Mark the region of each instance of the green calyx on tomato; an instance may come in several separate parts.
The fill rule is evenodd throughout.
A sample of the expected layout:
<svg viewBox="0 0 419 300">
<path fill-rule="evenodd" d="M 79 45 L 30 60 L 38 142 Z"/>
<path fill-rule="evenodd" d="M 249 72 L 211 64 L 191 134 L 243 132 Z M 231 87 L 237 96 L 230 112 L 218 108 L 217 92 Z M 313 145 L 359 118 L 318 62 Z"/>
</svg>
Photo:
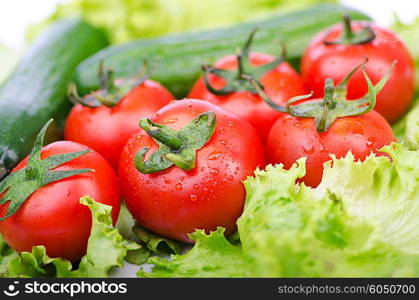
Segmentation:
<svg viewBox="0 0 419 300">
<path fill-rule="evenodd" d="M 295 117 L 306 118 L 314 118 L 317 131 L 322 132 L 327 130 L 337 118 L 362 115 L 367 113 L 374 109 L 376 102 L 376 94 L 378 94 L 391 76 L 396 61 L 393 62 L 389 70 L 374 87 L 365 70 L 365 65 L 369 59 L 366 58 L 364 62 L 355 67 L 352 71 L 347 74 L 344 79 L 335 86 L 333 81 L 330 77 L 325 80 L 325 93 L 323 101 L 316 100 L 306 101 L 293 105 L 295 103 L 311 97 L 312 93 L 305 95 L 297 96 L 289 99 L 285 108 L 273 102 L 263 91 L 260 85 L 250 79 L 252 83 L 264 101 L 274 109 L 278 111 L 285 112 Z M 362 73 L 367 83 L 368 91 L 364 97 L 354 100 L 347 100 L 347 83 L 354 73 L 362 66 Z"/>
<path fill-rule="evenodd" d="M 343 28 L 342 35 L 335 40 L 331 41 L 326 39 L 323 41 L 325 45 L 336 45 L 340 44 L 347 45 L 356 45 L 365 44 L 370 42 L 374 40 L 376 36 L 374 32 L 370 26 L 366 25 L 359 31 L 355 32 L 352 30 L 351 19 L 350 15 L 343 15 Z"/>
<path fill-rule="evenodd" d="M 51 171 L 55 168 L 84 154 L 89 152 L 89 150 L 62 154 L 51 156 L 45 159 L 41 159 L 41 150 L 46 131 L 53 120 L 51 119 L 46 123 L 37 136 L 26 167 L 12 173 L 0 182 L 0 194 L 4 193 L 0 199 L 0 205 L 10 201 L 9 207 L 5 216 L 0 218 L 1 221 L 4 220 L 14 214 L 30 195 L 43 186 L 66 178 L 84 173 L 94 171 L 91 169 L 85 169 L 58 171 Z"/>
<path fill-rule="evenodd" d="M 216 124 L 216 112 L 204 112 L 179 131 L 176 131 L 165 125 L 157 124 L 146 118 L 142 118 L 139 123 L 140 127 L 146 131 L 146 132 L 160 147 L 144 162 L 144 158 L 149 149 L 147 146 L 138 151 L 134 159 L 134 164 L 139 172 L 146 174 L 162 171 L 174 165 L 184 170 L 190 170 L 195 167 L 196 159 L 196 151 L 203 147 L 210 139 L 214 131 Z"/>
<path fill-rule="evenodd" d="M 149 78 L 150 73 L 147 60 L 143 59 L 143 74 L 139 74 L 139 76 L 127 79 L 118 79 L 117 82 L 114 78 L 114 70 L 110 67 L 105 73 L 104 68 L 104 64 L 103 60 L 100 61 L 98 70 L 98 74 L 100 89 L 83 97 L 80 97 L 77 91 L 77 87 L 74 83 L 70 83 L 68 87 L 67 96 L 73 104 L 80 104 L 92 108 L 101 106 L 114 107 L 130 90 L 139 85 Z"/>
<path fill-rule="evenodd" d="M 258 29 L 256 27 L 250 34 L 243 48 L 239 49 L 237 56 L 238 68 L 234 70 L 228 70 L 216 68 L 212 66 L 206 65 L 202 66 L 204 73 L 204 80 L 206 88 L 212 93 L 216 95 L 224 95 L 240 91 L 247 91 L 252 93 L 256 93 L 256 91 L 246 78 L 250 76 L 259 82 L 260 78 L 269 71 L 276 67 L 284 61 L 286 53 L 285 48 L 282 44 L 282 54 L 271 62 L 258 67 L 252 67 L 250 59 L 250 49 L 254 36 Z M 226 84 L 223 88 L 217 89 L 210 85 L 209 74 L 213 74 L 225 80 Z"/>
</svg>

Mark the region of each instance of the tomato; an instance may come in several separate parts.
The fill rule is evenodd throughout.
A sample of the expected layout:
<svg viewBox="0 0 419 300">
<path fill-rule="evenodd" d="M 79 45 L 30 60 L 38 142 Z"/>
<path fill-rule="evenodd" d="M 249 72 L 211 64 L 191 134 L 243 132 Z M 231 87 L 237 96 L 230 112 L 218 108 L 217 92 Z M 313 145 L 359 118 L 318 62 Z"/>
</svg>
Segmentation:
<svg viewBox="0 0 419 300">
<path fill-rule="evenodd" d="M 132 136 L 122 151 L 118 173 L 120 178 L 123 195 L 129 210 L 137 221 L 145 227 L 159 234 L 182 241 L 191 242 L 187 234 L 197 229 L 214 230 L 219 226 L 226 228 L 226 235 L 233 233 L 236 227 L 236 221 L 242 211 L 245 198 L 245 190 L 242 182 L 247 176 L 251 176 L 256 168 L 264 166 L 264 149 L 255 130 L 248 122 L 225 110 L 206 101 L 185 99 L 180 101 L 173 102 L 160 110 L 151 118 L 157 124 L 164 124 L 171 129 L 180 130 L 201 114 L 207 112 L 215 112 L 216 116 L 215 130 L 202 148 L 196 151 L 196 161 L 194 167 L 188 170 L 175 166 L 153 173 L 145 174 L 138 171 L 133 162 L 137 153 L 145 147 L 149 148 L 145 160 L 150 159 L 150 153 L 154 152 L 159 147 L 145 131 L 141 130 Z"/>
<path fill-rule="evenodd" d="M 47 254 L 51 257 L 62 257 L 74 262 L 79 260 L 86 252 L 88 240 L 91 228 L 91 213 L 89 208 L 79 203 L 81 197 L 88 195 L 98 202 L 112 206 L 112 217 L 115 224 L 119 213 L 120 205 L 120 193 L 116 175 L 114 170 L 104 158 L 93 150 L 55 168 L 54 171 L 72 170 L 89 168 L 95 171 L 72 176 L 43 186 L 30 195 L 18 210 L 8 218 L 0 222 L 0 232 L 7 244 L 17 251 L 31 251 L 33 246 L 45 245 Z M 79 151 L 90 150 L 85 146 L 77 143 L 66 141 L 60 141 L 48 145 L 42 148 L 41 156 L 42 160 L 53 155 Z M 25 158 L 13 169 L 12 174 L 26 166 L 29 158 Z M 0 215 L 5 217 L 10 201 L 0 206 Z"/>
<path fill-rule="evenodd" d="M 323 171 L 323 163 L 330 160 L 330 154 L 334 154 L 338 158 L 344 157 L 350 150 L 354 156 L 355 160 L 363 160 L 372 152 L 379 156 L 387 154 L 377 151 L 384 146 L 396 141 L 394 137 L 390 126 L 382 116 L 374 110 L 364 115 L 353 117 L 338 118 L 327 131 L 321 132 L 317 131 L 313 119 L 309 118 L 299 118 L 288 115 L 279 118 L 273 126 L 269 134 L 266 147 L 267 159 L 268 162 L 274 164 L 283 163 L 285 168 L 290 168 L 295 161 L 302 157 L 306 157 L 306 175 L 301 179 L 305 184 L 315 188 L 321 182 Z"/>
<path fill-rule="evenodd" d="M 114 168 L 117 168 L 120 153 L 123 147 L 129 138 L 138 128 L 138 122 L 140 118 L 150 116 L 162 107 L 175 98 L 160 84 L 151 80 L 147 80 L 130 90 L 115 106 L 108 106 L 104 104 L 97 107 L 89 107 L 82 104 L 76 104 L 71 111 L 68 117 L 65 128 L 65 139 L 87 145 L 101 154 L 109 161 Z"/>
<path fill-rule="evenodd" d="M 375 109 L 385 117 L 389 122 L 393 122 L 400 118 L 406 111 L 411 103 L 415 88 L 414 63 L 412 57 L 401 40 L 391 30 L 363 21 L 356 21 L 348 24 L 355 34 L 359 32 L 368 25 L 372 30 L 375 36 L 372 40 L 357 44 L 349 43 L 328 44 L 327 41 L 334 41 L 343 34 L 345 27 L 339 24 L 325 30 L 316 35 L 307 48 L 302 58 L 301 71 L 307 89 L 314 91 L 314 97 L 320 97 L 324 95 L 323 85 L 326 78 L 331 78 L 338 83 L 355 65 L 360 63 L 367 56 L 369 60 L 366 66 L 366 70 L 373 83 L 377 83 L 395 59 L 397 63 L 392 76 L 383 90 L 377 97 L 377 103 Z M 348 83 L 348 99 L 355 99 L 361 97 L 367 93 L 367 86 L 360 71 L 357 71 Z"/>
<path fill-rule="evenodd" d="M 353 73 L 366 64 L 359 65 L 345 76 L 344 80 L 335 87 L 332 79 L 328 78 L 324 85 L 325 94 L 324 99 L 302 100 L 312 95 L 291 99 L 288 103 L 287 108 L 288 115 L 282 115 L 275 123 L 270 130 L 266 145 L 267 161 L 273 164 L 282 163 L 285 168 L 290 168 L 300 157 L 306 157 L 306 175 L 301 179 L 308 186 L 316 187 L 321 181 L 323 172 L 323 163 L 330 160 L 332 154 L 339 158 L 343 157 L 350 151 L 354 156 L 355 160 L 363 160 L 372 153 L 379 156 L 387 154 L 378 151 L 384 146 L 396 141 L 390 126 L 383 116 L 373 110 L 376 100 L 376 95 L 391 76 L 394 64 L 390 68 L 386 75 L 380 80 L 380 84 L 374 87 L 365 70 L 361 71 L 368 86 L 368 95 L 362 98 L 348 101 L 347 97 L 347 84 Z"/>
<path fill-rule="evenodd" d="M 204 78 L 200 78 L 195 84 L 188 96 L 190 98 L 202 99 L 210 102 L 238 115 L 249 122 L 256 129 L 263 143 L 266 139 L 267 135 L 272 125 L 281 113 L 273 110 L 263 101 L 253 89 L 242 85 L 241 89 L 236 88 L 235 91 L 224 95 L 216 95 L 207 89 Z M 252 73 L 258 68 L 250 68 L 246 69 L 246 64 L 242 62 L 243 75 L 251 75 L 254 79 L 258 79 L 264 87 L 266 93 L 275 103 L 284 105 L 288 99 L 294 96 L 299 95 L 305 92 L 302 79 L 298 73 L 286 62 L 282 61 L 258 78 Z M 248 60 L 249 66 L 258 67 L 265 66 L 275 60 L 273 56 L 261 53 L 249 53 L 247 48 L 250 44 L 254 33 L 253 31 L 241 55 L 241 61 Z M 223 70 L 238 70 L 239 60 L 237 56 L 230 55 L 221 59 L 215 64 L 215 68 Z M 215 74 L 208 74 L 208 82 L 214 89 L 221 89 L 226 87 L 227 81 Z"/>
</svg>

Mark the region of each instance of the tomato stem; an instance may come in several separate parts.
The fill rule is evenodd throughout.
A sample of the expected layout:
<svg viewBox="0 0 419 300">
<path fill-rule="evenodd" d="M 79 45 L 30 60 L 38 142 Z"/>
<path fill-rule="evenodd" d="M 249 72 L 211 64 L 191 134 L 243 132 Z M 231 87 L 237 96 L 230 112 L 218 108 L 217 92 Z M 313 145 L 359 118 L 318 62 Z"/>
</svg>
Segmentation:
<svg viewBox="0 0 419 300">
<path fill-rule="evenodd" d="M 345 76 L 343 80 L 336 86 L 331 78 L 325 79 L 325 90 L 323 100 L 316 99 L 299 103 L 302 100 L 310 98 L 314 93 L 298 96 L 289 99 L 285 108 L 273 102 L 263 91 L 261 87 L 257 85 L 256 81 L 250 79 L 261 97 L 272 109 L 281 112 L 285 112 L 295 117 L 308 118 L 314 118 L 316 129 L 320 132 L 326 131 L 333 123 L 338 118 L 352 116 L 358 116 L 370 112 L 374 107 L 376 103 L 376 95 L 384 86 L 392 74 L 396 61 L 393 62 L 389 70 L 374 87 L 365 70 L 365 65 L 368 60 L 367 58 L 361 63 Z M 368 87 L 368 91 L 364 97 L 356 100 L 347 100 L 347 83 L 358 68 L 362 68 L 362 72 Z"/>
<path fill-rule="evenodd" d="M 206 112 L 201 114 L 182 129 L 176 131 L 169 127 L 164 125 L 155 123 L 146 118 L 141 119 L 139 125 L 160 147 L 150 155 L 148 159 L 144 161 L 145 156 L 149 149 L 147 146 L 138 151 L 134 159 L 134 164 L 139 172 L 146 174 L 162 171 L 174 165 L 184 170 L 190 170 L 195 167 L 196 155 L 196 151 L 203 147 L 210 139 L 215 129 L 216 123 L 216 114 L 213 112 Z"/>
<path fill-rule="evenodd" d="M 352 21 L 350 15 L 345 14 L 343 17 L 343 28 L 341 36 L 335 40 L 331 41 L 326 39 L 323 41 L 325 45 L 336 45 L 340 44 L 345 45 L 356 45 L 365 44 L 370 42 L 374 40 L 376 36 L 372 28 L 368 25 L 364 25 L 361 30 L 354 32 L 352 28 Z"/>
<path fill-rule="evenodd" d="M 79 96 L 76 85 L 74 83 L 70 83 L 68 87 L 67 96 L 73 104 L 80 104 L 84 106 L 93 108 L 101 106 L 112 107 L 118 104 L 122 99 L 130 90 L 139 85 L 149 78 L 151 72 L 148 65 L 148 62 L 145 58 L 143 61 L 144 71 L 141 76 L 125 79 L 120 79 L 116 82 L 114 78 L 114 70 L 110 67 L 105 73 L 104 68 L 104 64 L 103 60 L 100 61 L 98 69 L 98 74 L 100 89 L 89 94 L 83 97 Z"/>
<path fill-rule="evenodd" d="M 236 70 L 226 70 L 213 67 L 214 66 L 203 65 L 202 68 L 204 72 L 204 82 L 207 89 L 212 93 L 216 95 L 227 95 L 227 94 L 239 91 L 245 91 L 253 93 L 257 93 L 253 85 L 246 79 L 249 75 L 261 85 L 260 80 L 266 73 L 276 67 L 285 60 L 286 51 L 283 43 L 281 43 L 282 52 L 281 55 L 276 58 L 271 62 L 257 67 L 252 66 L 250 59 L 250 49 L 254 36 L 259 28 L 255 28 L 250 34 L 244 46 L 240 49 L 239 48 L 236 57 L 238 66 Z M 209 79 L 209 74 L 213 74 L 223 79 L 226 83 L 225 88 L 217 89 L 212 86 Z"/>
</svg>

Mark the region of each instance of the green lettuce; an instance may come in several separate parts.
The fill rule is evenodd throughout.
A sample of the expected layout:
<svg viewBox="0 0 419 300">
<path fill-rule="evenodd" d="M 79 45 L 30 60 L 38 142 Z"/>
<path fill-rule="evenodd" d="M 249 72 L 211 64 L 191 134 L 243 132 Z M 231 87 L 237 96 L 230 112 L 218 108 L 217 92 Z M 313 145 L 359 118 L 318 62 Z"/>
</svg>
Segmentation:
<svg viewBox="0 0 419 300">
<path fill-rule="evenodd" d="M 148 258 L 154 255 L 167 255 L 172 253 L 176 254 L 180 254 L 183 250 L 185 246 L 184 244 L 155 234 L 138 225 L 128 210 L 124 202 L 121 207 L 121 208 L 116 227 L 122 236 L 126 239 L 134 241 L 142 247 L 133 250 L 129 250 L 125 259 L 130 263 L 140 265 L 146 262 Z"/>
<path fill-rule="evenodd" d="M 96 202 L 86 195 L 79 201 L 84 205 L 88 206 L 92 213 L 92 227 L 90 236 L 88 241 L 87 252 L 80 262 L 78 268 L 74 269 L 71 262 L 62 258 L 50 258 L 46 253 L 44 246 L 34 246 L 31 252 L 22 252 L 17 254 L 8 262 L 7 269 L 7 277 L 92 277 L 96 278 L 103 277 L 108 277 L 110 269 L 114 267 L 122 267 L 127 251 L 138 249 L 139 245 L 124 239 L 112 225 L 111 208 L 110 206 Z"/>
<path fill-rule="evenodd" d="M 247 193 L 244 211 L 237 223 L 242 245 L 234 246 L 220 235 L 220 231 L 206 235 L 201 232 L 195 233 L 196 244 L 188 254 L 172 256 L 172 261 L 152 257 L 148 262 L 155 265 L 151 273 L 139 272 L 138 276 L 159 277 L 173 276 L 200 277 L 242 277 L 364 277 L 419 276 L 419 151 L 410 150 L 403 145 L 394 144 L 383 149 L 391 158 L 371 155 L 362 162 L 356 161 L 351 153 L 341 159 L 334 158 L 326 164 L 321 184 L 314 189 L 295 182 L 305 174 L 305 159 L 300 159 L 290 170 L 285 170 L 281 165 L 269 166 L 263 171 L 257 170 L 254 177 L 249 178 L 244 182 Z M 217 234 L 218 245 L 213 238 Z"/>
<path fill-rule="evenodd" d="M 120 43 L 139 38 L 160 36 L 168 33 L 189 30 L 205 29 L 227 25 L 264 16 L 273 12 L 288 11 L 322 2 L 337 2 L 333 0 L 296 0 L 292 1 L 282 0 L 213 0 L 209 1 L 197 0 L 121 0 L 117 1 L 111 0 L 74 0 L 69 3 L 58 5 L 54 13 L 41 23 L 30 27 L 28 31 L 28 36 L 30 40 L 49 24 L 55 21 L 75 14 L 80 15 L 91 24 L 104 29 L 113 43 Z"/>
<path fill-rule="evenodd" d="M 207 236 L 203 230 L 198 230 L 189 236 L 195 241 L 195 245 L 186 255 L 172 255 L 170 261 L 164 258 L 153 256 L 147 262 L 154 265 L 152 273 L 146 272 L 141 268 L 137 274 L 140 277 L 233 277 L 241 277 L 245 276 L 247 271 L 246 266 L 247 264 L 246 259 L 242 252 L 240 247 L 232 245 L 225 237 L 223 228 L 218 228 L 217 231 L 213 231 Z"/>
<path fill-rule="evenodd" d="M 406 119 L 405 140 L 408 145 L 412 148 L 415 149 L 419 149 L 419 103 L 417 100 L 416 102 L 416 106 L 407 114 Z"/>
</svg>

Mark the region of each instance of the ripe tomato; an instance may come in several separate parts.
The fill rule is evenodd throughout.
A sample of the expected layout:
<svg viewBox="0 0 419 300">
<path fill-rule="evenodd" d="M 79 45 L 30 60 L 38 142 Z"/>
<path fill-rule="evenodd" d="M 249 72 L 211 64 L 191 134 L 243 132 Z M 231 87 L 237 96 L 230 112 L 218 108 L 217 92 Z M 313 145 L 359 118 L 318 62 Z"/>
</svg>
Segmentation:
<svg viewBox="0 0 419 300">
<path fill-rule="evenodd" d="M 325 81 L 325 94 L 324 99 L 314 99 L 307 101 L 300 101 L 310 95 L 291 99 L 287 105 L 288 115 L 283 114 L 271 128 L 266 145 L 267 161 L 272 164 L 281 163 L 289 169 L 295 161 L 302 157 L 306 157 L 306 174 L 301 180 L 306 184 L 315 188 L 321 181 L 323 172 L 323 163 L 331 159 L 329 155 L 333 154 L 338 158 L 344 157 L 350 150 L 357 160 L 363 160 L 371 153 L 381 156 L 386 154 L 378 150 L 384 146 L 396 141 L 391 128 L 387 121 L 380 114 L 373 110 L 376 100 L 376 95 L 391 76 L 394 64 L 390 68 L 387 74 L 381 79 L 379 84 L 373 86 L 364 69 L 362 73 L 368 86 L 368 96 L 355 100 L 348 101 L 346 97 L 347 91 L 347 83 L 355 71 L 365 65 L 366 61 L 354 69 L 335 87 L 333 82 L 330 78 Z"/>
<path fill-rule="evenodd" d="M 109 161 L 114 168 L 117 168 L 119 157 L 123 147 L 129 138 L 138 128 L 138 122 L 140 118 L 150 116 L 162 107 L 174 99 L 170 92 L 160 84 L 150 80 L 146 80 L 127 93 L 116 105 L 109 107 L 104 104 L 97 107 L 90 107 L 80 104 L 76 104 L 71 111 L 67 119 L 65 129 L 65 139 L 87 145 L 101 154 Z"/>
<path fill-rule="evenodd" d="M 321 182 L 323 171 L 323 163 L 330 160 L 330 154 L 334 154 L 338 158 L 344 157 L 350 150 L 356 160 L 363 160 L 372 152 L 379 156 L 387 154 L 377 151 L 384 146 L 396 141 L 393 135 L 391 128 L 384 118 L 378 112 L 372 111 L 364 115 L 353 117 L 338 118 L 327 131 L 319 132 L 316 129 L 314 119 L 308 118 L 299 118 L 289 115 L 285 115 L 279 118 L 273 126 L 269 134 L 266 147 L 267 161 L 274 164 L 279 163 L 283 163 L 285 168 L 290 168 L 295 161 L 302 157 L 307 157 L 306 164 L 306 175 L 301 179 L 305 184 L 310 186 L 315 187 Z"/>
<path fill-rule="evenodd" d="M 104 158 L 96 152 L 92 151 L 55 168 L 54 171 L 74 170 L 87 168 L 95 171 L 77 175 L 45 185 L 33 193 L 12 216 L 0 222 L 0 232 L 7 243 L 14 249 L 18 251 L 31 251 L 33 246 L 45 245 L 47 254 L 51 257 L 62 257 L 74 262 L 79 260 L 86 253 L 87 243 L 90 234 L 91 224 L 91 213 L 89 208 L 79 203 L 81 196 L 89 195 L 96 201 L 112 206 L 112 217 L 115 224 L 119 213 L 120 205 L 120 193 L 119 188 L 114 170 Z M 41 157 L 43 159 L 54 155 L 79 151 L 88 150 L 86 146 L 77 143 L 66 141 L 60 141 L 48 145 L 42 148 Z M 12 174 L 26 166 L 29 158 L 25 158 L 17 165 Z M 0 215 L 5 217 L 10 201 L 0 206 Z"/>
<path fill-rule="evenodd" d="M 190 243 L 188 235 L 196 229 L 214 230 L 219 226 L 226 227 L 226 234 L 232 234 L 236 227 L 235 223 L 242 211 L 245 198 L 245 190 L 242 182 L 247 176 L 251 176 L 256 168 L 264 166 L 264 151 L 256 131 L 248 122 L 206 101 L 185 99 L 180 101 L 173 102 L 160 110 L 151 119 L 157 124 L 164 124 L 173 129 L 180 130 L 201 114 L 208 112 L 216 112 L 215 129 L 209 139 L 196 153 L 196 161 L 195 166 L 188 170 L 175 166 L 154 173 L 144 174 L 138 171 L 133 162 L 137 153 L 145 147 L 149 148 L 146 159 L 151 160 L 149 154 L 159 148 L 155 141 L 145 132 L 141 130 L 132 136 L 122 151 L 119 167 L 119 173 L 122 190 L 128 209 L 139 223 L 145 227 L 159 234 Z"/>
<path fill-rule="evenodd" d="M 250 37 L 240 56 L 229 55 L 221 59 L 215 64 L 215 68 L 223 70 L 235 70 L 239 69 L 243 70 L 243 74 L 238 73 L 238 77 L 234 83 L 228 82 L 218 75 L 212 74 L 208 74 L 208 81 L 209 85 L 218 90 L 224 88 L 229 84 L 241 84 L 240 88 L 232 89 L 233 92 L 222 95 L 217 95 L 208 90 L 205 83 L 205 79 L 201 78 L 196 82 L 188 96 L 190 98 L 202 99 L 210 102 L 238 115 L 249 122 L 256 129 L 263 143 L 266 139 L 267 135 L 272 125 L 281 113 L 273 110 L 263 101 L 253 89 L 245 86 L 248 81 L 240 77 L 244 75 L 250 75 L 255 79 L 259 79 L 260 83 L 264 86 L 265 91 L 272 101 L 283 106 L 288 99 L 294 96 L 303 94 L 305 92 L 302 80 L 300 76 L 288 63 L 283 61 L 261 75 L 257 76 L 253 74 L 258 69 L 249 67 L 259 67 L 259 68 L 275 61 L 275 57 L 261 53 L 249 53 L 248 48 L 253 37 L 254 31 Z M 240 68 L 237 67 L 241 64 Z"/>
<path fill-rule="evenodd" d="M 375 109 L 380 113 L 390 122 L 394 122 L 404 114 L 411 103 L 415 88 L 413 59 L 403 43 L 394 33 L 387 29 L 364 21 L 358 21 L 345 26 L 338 24 L 319 33 L 310 43 L 303 56 L 301 66 L 302 75 L 307 89 L 314 91 L 315 98 L 324 96 L 323 84 L 326 78 L 331 78 L 338 83 L 353 67 L 361 62 L 367 56 L 369 60 L 366 66 L 366 72 L 375 85 L 389 68 L 393 61 L 397 61 L 393 74 L 382 91 L 377 97 L 377 103 Z M 368 25 L 375 35 L 372 40 L 361 43 L 347 43 L 329 44 L 328 42 L 337 40 L 339 36 L 343 35 L 347 27 L 352 28 L 355 37 Z M 358 99 L 367 93 L 367 86 L 360 71 L 357 71 L 348 83 L 348 99 Z"/>
</svg>

